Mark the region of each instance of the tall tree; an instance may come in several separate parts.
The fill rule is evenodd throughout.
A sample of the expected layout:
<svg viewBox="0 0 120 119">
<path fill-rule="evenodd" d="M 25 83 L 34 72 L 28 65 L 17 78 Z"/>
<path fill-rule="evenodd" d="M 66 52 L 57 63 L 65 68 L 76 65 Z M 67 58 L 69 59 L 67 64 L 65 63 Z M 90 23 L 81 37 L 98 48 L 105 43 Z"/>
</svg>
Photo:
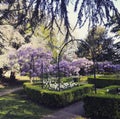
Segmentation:
<svg viewBox="0 0 120 119">
<path fill-rule="evenodd" d="M 92 48 L 90 49 L 87 47 L 85 46 L 87 45 L 81 44 L 79 45 L 78 48 L 77 54 L 80 56 L 85 56 L 89 58 L 90 59 L 92 58 L 91 54 L 91 49 L 92 49 L 92 50 L 94 53 L 95 59 L 98 61 L 104 61 L 106 60 L 111 61 L 113 60 L 114 52 L 115 54 L 114 50 L 114 46 L 113 43 L 114 39 L 110 37 L 108 37 L 108 31 L 103 27 L 99 27 L 101 26 L 95 28 L 97 29 L 94 29 L 94 35 L 93 33 L 93 29 L 91 29 L 88 33 L 88 35 L 86 39 L 85 39 L 89 45 Z"/>
<path fill-rule="evenodd" d="M 111 32 L 115 33 L 115 36 L 120 36 L 120 18 L 115 16 L 112 16 L 110 22 L 109 22 L 105 25 L 108 27 L 112 27 Z M 120 14 L 118 14 L 119 15 L 120 17 Z"/>
<path fill-rule="evenodd" d="M 78 18 L 77 20 L 76 27 L 78 24 L 80 28 L 81 27 L 86 23 L 84 22 L 89 21 L 89 26 L 92 27 L 96 26 L 98 23 L 99 25 L 107 21 L 105 20 L 110 21 L 112 15 L 113 16 L 119 17 L 118 15 L 118 11 L 114 5 L 113 2 L 113 0 L 73 0 L 75 1 L 69 0 L 1 0 L 0 3 L 6 5 L 5 9 L 0 10 L 0 22 L 2 23 L 1 19 L 2 20 L 3 19 L 16 27 L 19 26 L 23 27 L 24 28 L 28 28 L 25 26 L 29 23 L 30 26 L 33 30 L 34 32 L 34 29 L 37 25 L 44 22 L 47 28 L 48 28 L 51 30 L 53 30 L 53 26 L 55 23 L 58 27 L 59 30 L 62 22 L 64 25 L 66 29 L 66 39 L 71 35 L 70 30 L 71 26 L 70 25 L 70 21 L 68 16 L 69 12 L 68 10 L 69 4 L 73 3 L 74 5 L 74 9 L 75 13 L 77 10 L 78 14 Z M 11 18 L 14 23 L 10 20 Z M 61 22 L 58 22 L 59 19 Z"/>
<path fill-rule="evenodd" d="M 93 50 L 95 54 L 94 53 L 96 60 L 98 56 L 102 51 L 102 47 L 103 41 L 105 34 L 105 28 L 103 27 L 97 26 L 99 27 L 94 28 L 89 31 L 87 36 L 85 40 L 89 45 L 91 48 L 88 48 L 85 44 L 80 44 L 78 47 L 79 50 L 78 50 L 77 54 L 82 56 L 82 55 L 87 57 L 91 59 L 92 58 L 91 54 L 91 50 L 92 48 L 92 52 Z"/>
<path fill-rule="evenodd" d="M 120 41 L 115 44 L 114 45 L 114 60 L 112 60 L 116 63 L 120 64 Z"/>
<path fill-rule="evenodd" d="M 116 38 L 116 42 L 113 44 L 113 48 L 112 49 L 114 54 L 113 55 L 113 62 L 116 63 L 120 63 L 120 18 L 115 16 L 112 16 L 110 22 L 109 21 L 106 25 L 109 29 L 110 27 L 111 32 L 114 33 L 114 37 Z M 117 15 L 120 16 L 120 14 Z"/>
</svg>

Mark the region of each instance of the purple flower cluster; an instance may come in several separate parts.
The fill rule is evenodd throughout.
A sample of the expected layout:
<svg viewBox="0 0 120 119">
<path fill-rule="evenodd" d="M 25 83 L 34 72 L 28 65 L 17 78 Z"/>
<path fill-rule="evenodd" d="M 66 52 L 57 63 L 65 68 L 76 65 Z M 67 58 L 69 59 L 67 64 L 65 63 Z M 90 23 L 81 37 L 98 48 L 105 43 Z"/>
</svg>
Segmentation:
<svg viewBox="0 0 120 119">
<path fill-rule="evenodd" d="M 49 66 L 52 59 L 52 54 L 49 52 L 45 52 L 43 49 L 39 48 L 26 47 L 22 47 L 15 53 L 10 55 L 9 57 L 10 61 L 10 65 L 13 67 L 15 64 L 16 66 L 16 62 L 18 64 L 20 68 L 19 68 L 22 76 L 23 75 L 29 75 L 30 77 L 34 77 L 39 76 L 43 73 L 45 73 L 49 70 L 46 70 L 50 67 Z"/>
<path fill-rule="evenodd" d="M 59 62 L 59 66 L 60 74 L 64 76 L 69 76 L 70 74 L 70 62 L 65 60 L 63 60 Z M 58 63 L 54 64 L 50 67 L 52 67 L 52 71 L 50 68 L 50 73 L 56 75 L 57 75 L 58 71 L 58 64 L 56 64 Z"/>
<path fill-rule="evenodd" d="M 107 62 L 98 62 L 97 65 L 98 72 L 104 73 L 102 72 L 115 73 L 120 72 L 120 64 L 114 64 L 111 62 L 105 61 Z"/>
<path fill-rule="evenodd" d="M 82 69 L 84 69 L 87 73 L 88 71 L 93 64 L 93 62 L 88 60 L 89 59 L 83 58 L 79 58 L 71 62 L 69 61 L 63 60 L 59 62 L 59 66 L 60 74 L 63 76 L 67 76 L 76 75 L 80 73 L 78 72 Z M 58 65 L 57 64 L 53 64 L 52 66 L 51 64 L 49 71 L 50 69 L 51 74 L 57 75 L 58 67 Z"/>
<path fill-rule="evenodd" d="M 77 59 L 71 63 L 72 67 L 74 72 L 72 73 L 76 72 L 77 74 L 81 69 L 85 69 L 84 70 L 86 73 L 89 72 L 90 69 L 93 64 L 93 62 L 85 58 L 80 58 L 78 59 Z"/>
<path fill-rule="evenodd" d="M 58 72 L 58 65 L 57 63 L 53 64 L 51 63 L 52 59 L 52 54 L 49 52 L 45 52 L 43 49 L 39 48 L 26 47 L 22 46 L 24 47 L 19 48 L 17 52 L 12 54 L 9 56 L 10 62 L 11 67 L 15 66 L 17 63 L 19 65 L 19 69 L 21 73 L 21 75 L 27 75 L 31 77 L 41 76 L 42 74 L 46 74 L 48 73 L 53 76 L 57 76 Z M 67 76 L 74 75 L 78 74 L 81 69 L 83 69 L 87 72 L 93 64 L 93 62 L 88 60 L 89 59 L 83 58 L 79 58 L 71 62 L 66 60 L 63 60 L 59 62 L 59 72 L 61 76 Z"/>
</svg>

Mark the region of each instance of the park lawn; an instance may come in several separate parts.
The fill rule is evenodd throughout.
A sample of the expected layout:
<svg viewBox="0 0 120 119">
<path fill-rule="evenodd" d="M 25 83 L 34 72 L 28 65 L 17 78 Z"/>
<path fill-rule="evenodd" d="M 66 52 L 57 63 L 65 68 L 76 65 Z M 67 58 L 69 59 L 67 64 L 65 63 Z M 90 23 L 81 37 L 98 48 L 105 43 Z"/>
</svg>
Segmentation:
<svg viewBox="0 0 120 119">
<path fill-rule="evenodd" d="M 0 119 L 39 119 L 46 115 L 50 114 L 54 112 L 55 111 L 47 108 L 33 103 L 28 99 L 27 98 L 22 89 L 21 91 L 19 91 L 15 93 L 9 94 L 10 95 L 0 97 Z"/>
<path fill-rule="evenodd" d="M 101 78 L 112 79 L 119 79 L 120 81 L 120 74 L 113 74 L 109 75 L 102 75 L 97 78 Z"/>
<path fill-rule="evenodd" d="M 106 75 L 102 74 L 98 74 L 97 73 L 96 78 L 103 79 L 103 78 L 108 79 L 119 79 L 120 81 L 120 74 L 118 73 L 114 74 L 104 74 Z M 87 77 L 92 77 L 93 78 L 95 76 L 91 75 Z"/>
<path fill-rule="evenodd" d="M 86 118 L 79 116 L 74 119 L 86 119 Z"/>
<path fill-rule="evenodd" d="M 81 76 L 80 79 L 80 81 L 87 81 L 87 76 Z"/>
<path fill-rule="evenodd" d="M 4 87 L 1 83 L 0 85 L 0 89 L 3 89 Z"/>
<path fill-rule="evenodd" d="M 21 80 L 28 80 L 29 82 L 30 78 L 28 76 L 24 76 L 16 75 L 16 79 Z"/>
</svg>

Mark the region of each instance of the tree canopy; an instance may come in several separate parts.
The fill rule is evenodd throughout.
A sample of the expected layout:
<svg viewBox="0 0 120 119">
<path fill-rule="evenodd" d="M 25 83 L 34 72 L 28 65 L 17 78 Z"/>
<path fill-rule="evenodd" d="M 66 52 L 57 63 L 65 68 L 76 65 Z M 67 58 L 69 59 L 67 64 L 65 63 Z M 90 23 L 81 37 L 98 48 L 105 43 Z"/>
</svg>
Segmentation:
<svg viewBox="0 0 120 119">
<path fill-rule="evenodd" d="M 89 31 L 87 36 L 85 40 L 91 47 L 91 48 L 94 52 L 94 56 L 97 62 L 98 61 L 109 61 L 118 62 L 119 60 L 119 53 L 120 49 L 119 46 L 119 42 L 117 43 L 115 43 L 116 38 L 115 40 L 113 37 L 109 36 L 110 33 L 109 32 L 106 28 L 105 30 L 105 27 L 98 26 L 94 31 L 94 39 L 93 36 L 93 29 L 92 29 Z M 78 44 L 78 51 L 75 53 L 80 57 L 84 57 L 82 56 L 89 58 L 87 59 L 92 59 L 91 52 L 91 50 L 83 44 Z"/>
<path fill-rule="evenodd" d="M 111 32 L 116 33 L 116 36 L 120 36 L 120 19 L 114 16 L 113 16 L 110 21 L 110 22 L 107 23 L 106 26 L 112 27 Z"/>
<path fill-rule="evenodd" d="M 57 28 L 62 32 L 60 29 L 61 24 L 65 24 L 64 25 L 66 29 L 66 38 L 71 35 L 71 31 L 70 20 L 68 16 L 69 13 L 68 8 L 70 4 L 73 4 L 74 6 L 74 12 L 78 12 L 76 26 L 82 27 L 86 22 L 87 20 L 89 23 L 89 27 L 93 27 L 99 24 L 99 25 L 105 23 L 106 19 L 108 20 L 106 21 L 110 21 L 112 15 L 113 16 L 119 17 L 119 15 L 118 11 L 114 5 L 113 0 L 68 0 L 1 0 L 0 3 L 1 6 L 2 4 L 2 8 L 0 10 L 0 24 L 7 23 L 8 23 L 14 26 L 15 27 L 19 27 L 20 30 L 22 34 L 24 34 L 24 30 L 27 29 L 29 28 L 27 27 L 31 27 L 34 33 L 34 28 L 39 24 L 44 23 L 47 29 L 48 27 L 52 32 L 53 28 L 54 30 L 53 25 L 56 24 Z"/>
</svg>

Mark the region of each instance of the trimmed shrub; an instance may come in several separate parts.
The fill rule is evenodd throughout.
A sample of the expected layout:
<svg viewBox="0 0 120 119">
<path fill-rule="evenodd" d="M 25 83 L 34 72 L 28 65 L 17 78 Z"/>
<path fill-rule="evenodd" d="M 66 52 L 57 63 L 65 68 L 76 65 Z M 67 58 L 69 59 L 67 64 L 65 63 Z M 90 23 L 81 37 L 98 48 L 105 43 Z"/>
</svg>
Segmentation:
<svg viewBox="0 0 120 119">
<path fill-rule="evenodd" d="M 83 99 L 84 103 L 84 107 L 86 116 L 99 119 L 120 119 L 120 95 L 118 94 L 111 94 L 111 91 L 115 90 L 114 91 L 119 88 L 120 88 L 120 86 L 109 86 L 111 87 L 107 87 L 101 90 L 101 93 L 100 90 L 99 90 L 98 94 L 87 94 L 86 97 L 85 95 Z M 109 91 L 109 92 L 107 91 L 108 89 Z"/>
<path fill-rule="evenodd" d="M 120 80 L 118 79 L 113 78 L 109 77 L 111 78 L 105 77 L 101 76 L 103 77 L 97 77 L 96 80 L 97 81 L 95 81 L 93 77 L 88 77 L 88 83 L 90 84 L 94 84 L 96 82 L 96 87 L 99 88 L 103 88 L 107 86 L 114 85 L 120 85 Z"/>
<path fill-rule="evenodd" d="M 118 85 L 113 85 L 103 88 L 104 92 L 108 91 L 107 92 L 107 93 L 112 94 L 120 94 L 120 86 Z"/>
<path fill-rule="evenodd" d="M 76 87 L 66 90 L 58 92 L 59 91 L 51 91 L 46 89 L 42 89 L 39 85 L 33 85 L 29 83 L 25 83 L 24 86 L 25 91 L 29 98 L 35 102 L 38 103 L 43 104 L 47 106 L 56 108 L 61 107 L 63 107 L 69 104 L 80 100 L 84 94 L 91 92 L 93 89 L 93 85 L 89 84 L 86 84 L 82 86 Z"/>
<path fill-rule="evenodd" d="M 70 81 L 79 82 L 80 81 L 80 77 L 78 76 L 73 76 L 69 77 L 65 77 L 61 78 L 61 81 L 65 83 L 66 82 L 72 82 Z"/>
<path fill-rule="evenodd" d="M 69 82 L 73 81 L 73 78 L 71 77 L 64 77 L 60 79 L 62 80 L 61 81 L 65 83 L 65 82 Z"/>
</svg>

